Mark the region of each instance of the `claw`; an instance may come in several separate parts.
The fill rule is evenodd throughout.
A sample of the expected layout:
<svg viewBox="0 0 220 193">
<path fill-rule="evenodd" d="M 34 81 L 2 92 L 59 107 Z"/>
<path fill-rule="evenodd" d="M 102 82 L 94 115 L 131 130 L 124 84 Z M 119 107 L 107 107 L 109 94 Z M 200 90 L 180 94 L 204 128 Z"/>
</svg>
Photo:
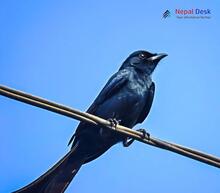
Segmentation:
<svg viewBox="0 0 220 193">
<path fill-rule="evenodd" d="M 114 118 L 111 118 L 107 120 L 110 122 L 110 126 L 114 129 L 116 129 L 117 125 L 122 121 L 120 120 L 118 120 Z"/>
<path fill-rule="evenodd" d="M 145 129 L 139 129 L 136 131 L 142 132 L 142 138 L 147 138 L 149 141 L 150 138 L 150 134 L 148 132 L 147 133 Z"/>
<path fill-rule="evenodd" d="M 118 120 L 114 118 L 108 118 L 110 119 L 106 119 L 110 122 L 110 127 L 115 130 L 116 130 L 117 125 L 122 121 L 120 120 Z M 99 133 L 102 137 L 106 137 L 110 136 L 111 132 L 112 131 L 106 131 L 105 129 L 101 128 L 100 127 Z"/>
<path fill-rule="evenodd" d="M 135 139 L 127 137 L 122 141 L 124 147 L 128 147 L 133 143 Z M 147 133 L 145 129 L 139 129 L 136 131 L 142 132 L 142 138 L 147 138 L 149 141 L 150 138 L 150 134 L 148 132 Z"/>
</svg>

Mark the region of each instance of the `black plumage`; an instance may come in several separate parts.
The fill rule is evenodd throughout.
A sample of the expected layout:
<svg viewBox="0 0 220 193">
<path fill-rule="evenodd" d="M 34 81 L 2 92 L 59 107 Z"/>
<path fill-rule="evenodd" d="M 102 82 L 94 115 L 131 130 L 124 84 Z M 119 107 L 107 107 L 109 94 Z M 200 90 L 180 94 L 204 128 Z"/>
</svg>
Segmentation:
<svg viewBox="0 0 220 193">
<path fill-rule="evenodd" d="M 144 121 L 148 114 L 152 105 L 155 91 L 155 85 L 151 78 L 151 75 L 158 63 L 167 54 L 153 54 L 146 51 L 136 51 L 129 56 L 124 62 L 120 68 L 109 80 L 95 100 L 89 108 L 87 112 L 101 117 L 105 119 L 119 120 L 120 124 L 131 128 L 135 126 L 135 125 Z M 101 155 L 116 143 L 126 141 L 127 138 L 115 132 L 105 129 L 83 122 L 81 122 L 78 126 L 75 133 L 70 141 L 72 147 L 69 153 L 65 156 L 54 166 L 48 171 L 33 182 L 20 190 L 16 191 L 16 193 L 59 193 L 64 192 L 67 187 L 82 165 L 95 159 Z"/>
</svg>

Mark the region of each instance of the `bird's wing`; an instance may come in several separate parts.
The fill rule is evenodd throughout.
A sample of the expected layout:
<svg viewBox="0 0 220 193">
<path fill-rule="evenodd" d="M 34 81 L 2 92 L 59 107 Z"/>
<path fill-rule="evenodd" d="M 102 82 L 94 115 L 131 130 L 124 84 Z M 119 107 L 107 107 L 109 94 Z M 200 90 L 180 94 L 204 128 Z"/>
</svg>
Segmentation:
<svg viewBox="0 0 220 193">
<path fill-rule="evenodd" d="M 95 100 L 92 104 L 87 111 L 89 113 L 95 113 L 97 109 L 101 104 L 112 96 L 116 93 L 125 85 L 128 80 L 129 72 L 128 70 L 120 70 L 120 71 L 116 73 L 112 76 L 104 87 L 99 94 Z"/>
<path fill-rule="evenodd" d="M 143 108 L 137 121 L 136 124 L 138 123 L 142 123 L 148 115 L 150 111 L 152 104 L 154 96 L 155 89 L 155 85 L 153 81 L 149 89 L 145 105 Z"/>
<path fill-rule="evenodd" d="M 129 71 L 124 69 L 119 71 L 112 76 L 101 91 L 87 111 L 88 113 L 95 114 L 97 109 L 98 109 L 101 104 L 112 96 L 120 90 L 126 83 L 128 81 Z M 85 122 L 80 122 L 80 123 L 77 128 L 75 133 L 71 138 L 68 144 L 69 145 L 71 144 L 76 134 L 82 131 L 82 127 L 83 129 L 87 123 Z"/>
</svg>

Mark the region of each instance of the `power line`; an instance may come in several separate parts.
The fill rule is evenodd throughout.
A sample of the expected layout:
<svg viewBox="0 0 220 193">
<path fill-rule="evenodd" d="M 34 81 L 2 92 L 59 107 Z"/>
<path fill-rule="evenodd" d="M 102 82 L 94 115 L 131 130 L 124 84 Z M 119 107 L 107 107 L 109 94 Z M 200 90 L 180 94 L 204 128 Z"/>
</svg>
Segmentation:
<svg viewBox="0 0 220 193">
<path fill-rule="evenodd" d="M 112 125 L 109 121 L 88 113 L 83 112 L 51 101 L 20 91 L 1 85 L 0 86 L 0 95 L 13 99 L 41 108 L 72 118 L 76 119 L 80 121 L 84 121 L 96 125 L 104 126 L 104 128 L 113 130 L 116 132 L 123 134 L 128 137 L 134 138 L 134 139 L 146 144 L 171 151 L 190 158 L 207 164 L 215 167 L 220 168 L 220 158 L 186 147 L 159 139 L 152 137 L 153 136 L 147 137 L 143 137 L 143 133 L 120 125 L 116 125 L 116 127 L 112 127 Z"/>
</svg>

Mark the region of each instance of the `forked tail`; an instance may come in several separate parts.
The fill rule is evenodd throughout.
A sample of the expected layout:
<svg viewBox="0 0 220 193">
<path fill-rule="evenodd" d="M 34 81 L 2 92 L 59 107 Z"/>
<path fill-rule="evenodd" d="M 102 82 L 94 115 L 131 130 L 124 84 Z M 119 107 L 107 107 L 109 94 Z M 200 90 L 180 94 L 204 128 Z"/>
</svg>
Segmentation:
<svg viewBox="0 0 220 193">
<path fill-rule="evenodd" d="M 81 166 L 84 162 L 83 156 L 79 154 L 78 155 L 74 149 L 73 149 L 68 153 L 57 163 L 49 170 L 44 174 L 34 181 L 28 185 L 12 193 L 63 193 L 68 186 L 71 181 L 79 170 Z"/>
</svg>

